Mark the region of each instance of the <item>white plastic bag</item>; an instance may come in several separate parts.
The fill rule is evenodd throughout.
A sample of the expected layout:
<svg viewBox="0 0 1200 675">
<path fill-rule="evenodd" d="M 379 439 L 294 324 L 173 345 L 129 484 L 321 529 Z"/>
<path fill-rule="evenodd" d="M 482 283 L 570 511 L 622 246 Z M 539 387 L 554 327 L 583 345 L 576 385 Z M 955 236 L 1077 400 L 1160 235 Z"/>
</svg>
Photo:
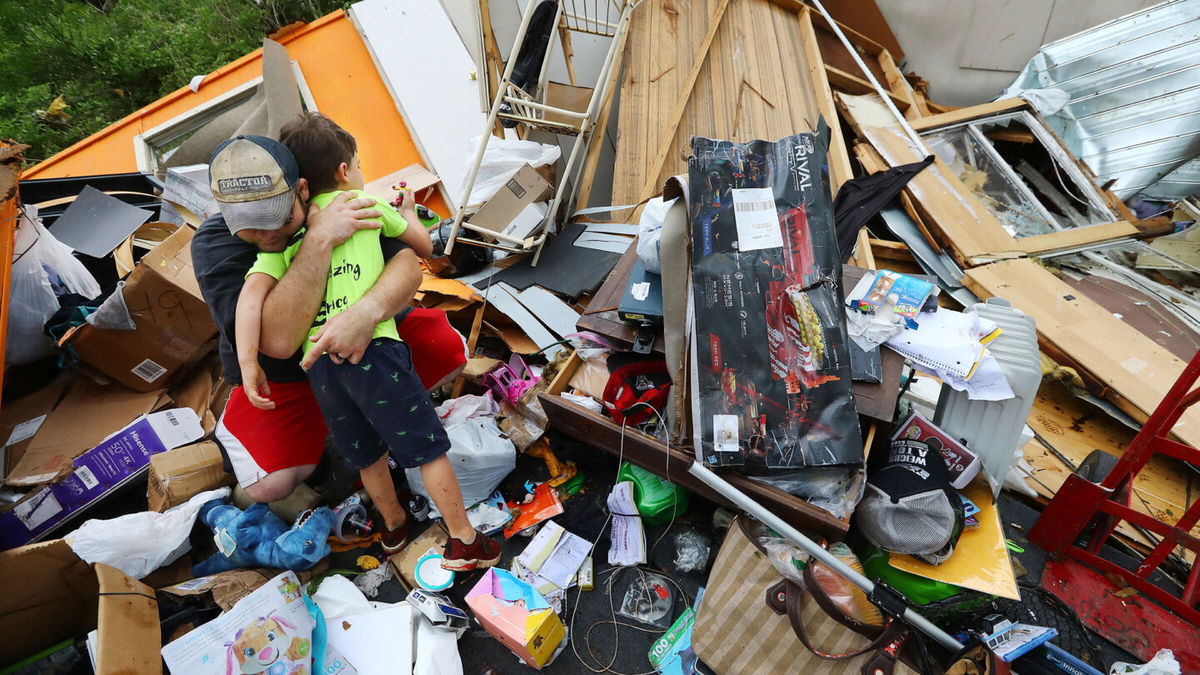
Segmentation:
<svg viewBox="0 0 1200 675">
<path fill-rule="evenodd" d="M 72 292 L 92 299 L 102 291 L 94 277 L 72 254 L 72 249 L 59 241 L 41 224 L 40 220 L 23 211 L 15 235 L 5 360 L 6 365 L 20 365 L 51 355 L 55 350 L 54 342 L 42 332 L 45 323 L 60 307 L 58 293 Z"/>
<path fill-rule="evenodd" d="M 463 675 L 463 670 L 457 643 L 457 636 L 454 632 L 436 628 L 423 616 L 417 616 L 416 621 L 416 638 L 415 661 L 412 675 Z"/>
<path fill-rule="evenodd" d="M 556 145 L 550 145 L 524 140 L 491 138 L 484 153 L 470 198 L 466 200 L 468 204 L 481 205 L 489 199 L 526 163 L 535 168 L 548 165 L 558 161 L 562 150 Z M 474 156 L 482 137 L 476 137 L 473 141 L 472 150 L 467 157 L 468 167 Z M 466 188 L 464 177 L 463 191 Z"/>
<path fill-rule="evenodd" d="M 1114 663 L 1109 670 L 1110 675 L 1180 675 L 1181 667 L 1170 649 L 1160 649 L 1150 661 L 1142 665 L 1119 662 Z"/>
<path fill-rule="evenodd" d="M 665 202 L 661 197 L 655 197 L 647 202 L 640 216 L 638 227 L 638 237 L 636 247 L 636 254 L 647 270 L 661 275 L 660 240 L 662 226 L 669 208 L 673 205 L 677 198 Z"/>
<path fill-rule="evenodd" d="M 200 509 L 206 502 L 229 497 L 230 489 L 225 487 L 195 495 L 186 502 L 161 513 L 149 511 L 129 514 L 108 520 L 88 520 L 74 532 L 65 537 L 66 542 L 81 559 L 89 563 L 102 563 L 118 569 L 135 579 L 141 579 L 160 567 L 172 562 L 188 550 L 188 538 Z"/>
<path fill-rule="evenodd" d="M 462 491 L 464 507 L 469 507 L 488 498 L 500 483 L 515 467 L 516 448 L 501 431 L 491 410 L 491 405 L 478 400 L 485 398 L 471 396 L 447 401 L 437 408 L 451 443 L 451 448 L 447 455 L 453 467 Z M 423 482 L 420 467 L 405 470 L 411 491 L 430 499 L 430 516 L 437 517 L 439 513 Z"/>
</svg>

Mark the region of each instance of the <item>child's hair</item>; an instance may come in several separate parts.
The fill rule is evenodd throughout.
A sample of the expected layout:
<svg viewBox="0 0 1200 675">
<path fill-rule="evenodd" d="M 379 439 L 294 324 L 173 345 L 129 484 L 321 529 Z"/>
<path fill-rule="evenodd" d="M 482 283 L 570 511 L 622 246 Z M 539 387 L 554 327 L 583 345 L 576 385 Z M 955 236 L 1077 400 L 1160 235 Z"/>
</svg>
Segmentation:
<svg viewBox="0 0 1200 675">
<path fill-rule="evenodd" d="M 308 181 L 310 194 L 314 195 L 337 189 L 335 174 L 341 162 L 349 163 L 357 153 L 357 145 L 353 136 L 330 119 L 320 113 L 314 112 L 304 114 L 283 125 L 280 131 L 280 142 L 292 152 L 298 164 L 301 176 Z"/>
</svg>

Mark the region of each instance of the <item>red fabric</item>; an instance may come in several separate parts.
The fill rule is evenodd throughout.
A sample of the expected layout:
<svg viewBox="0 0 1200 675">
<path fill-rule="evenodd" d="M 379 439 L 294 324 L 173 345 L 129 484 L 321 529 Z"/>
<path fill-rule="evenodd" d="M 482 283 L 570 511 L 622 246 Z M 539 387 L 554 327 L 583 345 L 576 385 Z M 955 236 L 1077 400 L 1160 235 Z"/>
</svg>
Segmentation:
<svg viewBox="0 0 1200 675">
<path fill-rule="evenodd" d="M 233 389 L 223 417 L 224 426 L 246 448 L 260 468 L 269 473 L 291 467 L 318 463 L 324 451 L 327 431 L 321 412 L 307 382 L 270 383 L 270 398 L 277 406 L 271 410 L 258 410 L 248 400 L 241 385 Z"/>
<path fill-rule="evenodd" d="M 444 311 L 434 309 L 414 308 L 397 327 L 399 335 L 411 348 L 413 367 L 424 386 L 428 389 L 432 387 L 453 371 L 465 365 L 466 355 L 462 337 L 450 324 Z"/>
</svg>

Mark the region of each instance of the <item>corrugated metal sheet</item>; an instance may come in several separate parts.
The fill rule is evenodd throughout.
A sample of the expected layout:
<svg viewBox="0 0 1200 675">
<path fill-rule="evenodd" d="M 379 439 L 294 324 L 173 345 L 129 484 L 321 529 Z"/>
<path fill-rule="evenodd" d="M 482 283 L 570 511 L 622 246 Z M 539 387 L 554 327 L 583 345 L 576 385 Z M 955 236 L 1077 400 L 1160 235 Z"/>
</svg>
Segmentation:
<svg viewBox="0 0 1200 675">
<path fill-rule="evenodd" d="M 1043 46 L 1019 76 L 1011 89 L 1057 88 L 1066 91 L 1071 98 L 1061 111 L 1048 117 L 1048 122 L 1076 155 L 1088 164 L 1103 182 L 1116 179 L 1111 189 L 1124 200 L 1145 190 L 1200 153 L 1200 0 L 1172 0 L 1112 21 Z M 1194 176 L 1178 176 L 1168 185 L 1175 198 L 1200 191 Z"/>
</svg>

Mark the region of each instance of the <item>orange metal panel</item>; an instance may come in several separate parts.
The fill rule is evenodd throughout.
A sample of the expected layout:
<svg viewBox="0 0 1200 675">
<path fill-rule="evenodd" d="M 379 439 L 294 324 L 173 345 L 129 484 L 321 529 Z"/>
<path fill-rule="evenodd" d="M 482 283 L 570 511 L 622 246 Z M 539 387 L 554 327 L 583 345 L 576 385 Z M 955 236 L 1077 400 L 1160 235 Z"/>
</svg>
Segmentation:
<svg viewBox="0 0 1200 675">
<path fill-rule="evenodd" d="M 370 181 L 422 160 L 406 126 L 355 27 L 341 9 L 277 39 L 299 65 L 319 110 L 343 126 L 357 139 L 365 179 Z M 257 50 L 212 72 L 195 93 L 185 86 L 25 171 L 23 177 L 29 179 L 129 172 L 137 170 L 133 138 L 261 75 L 261 50 Z M 443 215 L 449 215 L 441 196 L 436 193 L 425 203 Z"/>
<path fill-rule="evenodd" d="M 10 198 L 0 203 L 0 259 L 2 266 L 0 270 L 0 319 L 0 359 L 5 352 L 12 279 L 11 273 L 14 248 L 14 239 L 18 218 L 18 208 L 19 190 L 14 186 L 13 194 Z M 0 390 L 3 386 L 3 369 L 0 367 Z M 7 143 L 0 141 L 0 147 L 8 147 Z M 0 171 L 7 171 L 8 167 L 0 166 Z"/>
</svg>

